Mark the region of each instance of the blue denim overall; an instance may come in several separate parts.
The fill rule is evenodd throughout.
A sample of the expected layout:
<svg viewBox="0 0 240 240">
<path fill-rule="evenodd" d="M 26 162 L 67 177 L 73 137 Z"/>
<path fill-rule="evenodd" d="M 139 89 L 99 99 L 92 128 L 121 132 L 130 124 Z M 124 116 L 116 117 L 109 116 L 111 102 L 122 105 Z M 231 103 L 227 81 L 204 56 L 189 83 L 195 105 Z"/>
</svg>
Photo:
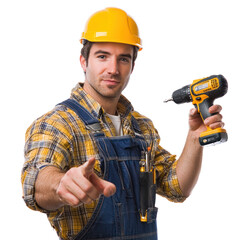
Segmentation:
<svg viewBox="0 0 240 240">
<path fill-rule="evenodd" d="M 140 170 L 139 163 L 143 151 L 146 151 L 146 142 L 142 136 L 137 122 L 135 118 L 132 118 L 132 124 L 137 137 L 125 136 L 108 138 L 101 132 L 101 128 L 98 120 L 92 116 L 89 112 L 74 100 L 68 99 L 62 103 L 76 112 L 80 118 L 85 124 L 87 129 L 89 129 L 91 134 L 94 138 L 100 154 L 100 163 L 101 169 L 104 174 L 104 179 L 113 183 L 116 187 L 116 193 L 112 196 L 108 198 L 101 195 L 97 206 L 90 220 L 80 233 L 77 235 L 76 240 L 83 239 L 148 239 L 150 240 L 157 239 L 157 232 L 156 219 L 157 209 L 154 208 L 148 212 L 148 222 L 141 222 L 139 213 L 140 205 L 139 174 Z"/>
</svg>

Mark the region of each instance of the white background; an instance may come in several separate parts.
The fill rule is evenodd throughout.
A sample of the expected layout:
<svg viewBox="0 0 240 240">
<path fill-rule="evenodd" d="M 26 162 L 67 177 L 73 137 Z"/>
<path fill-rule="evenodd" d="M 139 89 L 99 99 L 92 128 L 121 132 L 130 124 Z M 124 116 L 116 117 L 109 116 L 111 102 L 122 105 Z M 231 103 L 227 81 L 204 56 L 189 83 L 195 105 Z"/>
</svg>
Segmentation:
<svg viewBox="0 0 240 240">
<path fill-rule="evenodd" d="M 214 147 L 206 147 L 201 175 L 198 183 L 189 199 L 182 204 L 176 204 L 159 197 L 157 198 L 159 239 L 178 240 L 219 239 L 240 239 L 239 226 L 239 175 L 240 160 L 237 148 L 239 144 L 239 101 L 240 25 L 239 2 L 232 0 L 160 0 L 156 1 L 106 0 L 89 0 L 85 1 L 75 0 L 37 0 L 3 0 L 0 4 L 0 45 L 1 113 L 1 141 L 1 172 L 0 176 L 1 192 L 1 239 L 23 239 L 27 240 L 38 239 L 58 239 L 54 231 L 50 226 L 45 215 L 28 209 L 21 198 L 22 194 L 20 180 L 21 168 L 24 161 L 23 152 L 25 130 L 36 118 L 53 108 L 55 104 L 69 97 L 71 90 L 78 81 L 83 81 L 83 75 L 79 62 L 80 45 L 79 40 L 87 18 L 96 11 L 109 6 L 120 7 L 129 13 L 138 24 L 144 48 L 139 54 L 130 83 L 124 93 L 132 102 L 136 110 L 152 119 L 162 138 L 161 145 L 179 157 L 184 144 L 188 128 L 188 114 L 191 104 L 177 105 L 173 103 L 164 104 L 163 100 L 171 96 L 173 91 L 185 85 L 190 84 L 193 80 L 215 74 L 223 74 L 229 81 L 229 90 L 226 96 L 215 101 L 223 106 L 222 112 L 229 137 L 228 142 Z"/>
</svg>

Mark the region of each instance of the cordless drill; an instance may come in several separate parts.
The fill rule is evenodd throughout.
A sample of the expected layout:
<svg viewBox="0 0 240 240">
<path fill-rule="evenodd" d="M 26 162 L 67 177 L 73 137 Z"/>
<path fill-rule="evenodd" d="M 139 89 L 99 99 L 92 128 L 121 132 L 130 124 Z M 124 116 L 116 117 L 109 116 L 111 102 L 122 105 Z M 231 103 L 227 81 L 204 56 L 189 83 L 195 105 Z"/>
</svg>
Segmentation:
<svg viewBox="0 0 240 240">
<path fill-rule="evenodd" d="M 200 114 L 201 118 L 204 120 L 209 117 L 213 115 L 209 113 L 209 107 L 212 106 L 215 99 L 223 96 L 227 93 L 228 89 L 228 84 L 226 79 L 221 75 L 212 75 L 212 76 L 205 78 L 194 80 L 192 84 L 186 86 L 173 92 L 172 96 L 173 97 L 163 102 L 173 101 L 178 104 L 188 102 L 192 102 Z M 201 146 L 212 144 L 221 143 L 227 141 L 228 138 L 226 130 L 222 128 L 212 129 L 207 126 L 207 130 L 201 133 L 199 140 Z"/>
</svg>

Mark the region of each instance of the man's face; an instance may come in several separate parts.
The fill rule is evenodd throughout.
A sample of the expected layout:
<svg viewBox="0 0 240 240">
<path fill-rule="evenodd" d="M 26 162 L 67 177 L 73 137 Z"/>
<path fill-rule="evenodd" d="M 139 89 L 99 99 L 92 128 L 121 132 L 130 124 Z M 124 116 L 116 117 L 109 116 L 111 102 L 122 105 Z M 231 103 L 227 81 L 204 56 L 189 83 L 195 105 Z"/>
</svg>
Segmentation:
<svg viewBox="0 0 240 240">
<path fill-rule="evenodd" d="M 85 77 L 84 89 L 97 100 L 102 100 L 108 98 L 113 98 L 117 99 L 120 97 L 121 93 L 127 85 L 133 68 L 133 48 L 131 45 L 116 43 L 94 43 L 91 47 L 88 60 L 88 65 L 85 60 L 81 55 L 80 60 L 83 69 L 86 74 Z"/>
</svg>

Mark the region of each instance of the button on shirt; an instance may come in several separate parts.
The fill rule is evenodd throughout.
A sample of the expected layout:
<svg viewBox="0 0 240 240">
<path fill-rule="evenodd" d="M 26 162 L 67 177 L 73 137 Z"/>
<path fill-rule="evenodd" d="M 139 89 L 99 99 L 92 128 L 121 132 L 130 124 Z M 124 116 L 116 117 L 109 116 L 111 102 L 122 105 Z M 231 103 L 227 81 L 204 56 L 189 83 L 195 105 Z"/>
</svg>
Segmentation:
<svg viewBox="0 0 240 240">
<path fill-rule="evenodd" d="M 59 105 L 33 122 L 26 132 L 25 155 L 25 162 L 22 171 L 21 179 L 23 187 L 23 198 L 26 204 L 29 208 L 43 212 L 47 214 L 50 224 L 54 227 L 58 234 L 63 239 L 68 239 L 76 235 L 80 232 L 90 219 L 99 200 L 94 201 L 89 204 L 83 204 L 77 207 L 72 207 L 67 205 L 54 211 L 48 211 L 39 207 L 34 198 L 34 188 L 36 179 L 40 170 L 48 166 L 55 166 L 66 172 L 71 168 L 80 166 L 84 163 L 91 157 L 96 157 L 96 162 L 94 168 L 97 175 L 102 178 L 100 167 L 99 154 L 94 142 L 84 124 L 79 118 L 76 113 L 64 106 Z M 178 202 L 182 202 L 185 200 L 180 189 L 176 173 L 176 166 L 177 162 L 175 156 L 171 154 L 159 145 L 160 140 L 159 136 L 150 119 L 143 116 L 134 110 L 130 102 L 122 95 L 116 108 L 121 118 L 122 134 L 134 137 L 135 133 L 131 124 L 131 120 L 132 116 L 136 119 L 146 141 L 152 148 L 151 156 L 154 161 L 157 172 L 157 193 L 171 201 Z M 71 97 L 77 101 L 82 105 L 95 117 L 100 121 L 101 127 L 106 137 L 112 137 L 118 135 L 114 126 L 110 118 L 104 111 L 100 105 L 89 95 L 82 88 L 83 84 L 80 83 L 72 90 Z"/>
</svg>

